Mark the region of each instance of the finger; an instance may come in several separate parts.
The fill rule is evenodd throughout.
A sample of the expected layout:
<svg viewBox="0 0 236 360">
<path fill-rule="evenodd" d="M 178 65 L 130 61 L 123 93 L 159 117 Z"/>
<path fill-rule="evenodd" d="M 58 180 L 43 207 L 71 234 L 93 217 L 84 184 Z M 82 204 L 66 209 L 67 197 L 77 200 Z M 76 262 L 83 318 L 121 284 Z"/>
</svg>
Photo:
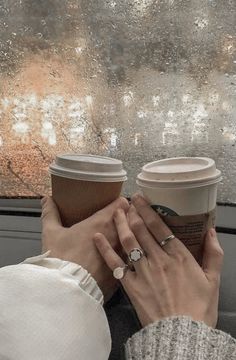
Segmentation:
<svg viewBox="0 0 236 360">
<path fill-rule="evenodd" d="M 130 228 L 134 234 L 138 242 L 142 248 L 143 248 L 150 258 L 154 255 L 158 255 L 159 260 L 163 260 L 164 262 L 167 258 L 167 255 L 165 251 L 158 245 L 156 241 L 148 230 L 144 222 L 140 216 L 138 214 L 136 209 L 132 204 L 128 212 L 128 221 Z"/>
<path fill-rule="evenodd" d="M 50 227 L 50 228 L 55 227 L 62 227 L 62 225 L 60 215 L 56 205 L 51 197 L 45 197 L 47 198 L 43 198 L 41 202 L 42 206 L 42 212 L 41 217 L 43 229 Z"/>
<path fill-rule="evenodd" d="M 205 239 L 204 250 L 202 268 L 206 275 L 209 280 L 214 280 L 219 281 L 223 262 L 223 257 L 224 255 L 223 250 L 220 245 L 218 240 L 217 237 L 216 231 L 212 228 L 207 233 Z"/>
<path fill-rule="evenodd" d="M 129 205 L 128 201 L 123 197 L 120 197 L 102 209 L 98 211 L 90 217 L 94 221 L 96 222 L 97 226 L 97 232 L 101 232 L 108 238 L 111 243 L 113 247 L 113 248 L 116 247 L 121 244 L 118 240 L 118 236 L 116 228 L 114 224 L 113 219 L 114 214 L 117 209 L 122 209 L 126 212 L 128 211 Z"/>
<path fill-rule="evenodd" d="M 170 236 L 172 232 L 161 218 L 156 211 L 153 210 L 148 202 L 139 194 L 135 194 L 132 198 L 132 203 L 135 207 L 138 213 L 141 217 L 150 232 L 159 244 L 165 239 Z M 175 237 L 167 243 L 163 248 L 164 251 L 170 255 L 176 257 L 180 255 L 187 255 L 188 251 L 181 241 Z"/>
<path fill-rule="evenodd" d="M 112 272 L 118 267 L 125 267 L 126 265 L 119 255 L 115 252 L 107 239 L 104 235 L 100 233 L 96 233 L 94 237 L 94 242 L 101 256 L 104 260 L 108 267 Z M 126 270 L 126 272 L 123 278 L 124 279 L 120 279 L 121 283 L 124 284 L 129 280 L 133 279 L 134 275 L 130 270 Z"/>
<path fill-rule="evenodd" d="M 114 218 L 115 223 L 120 241 L 123 248 L 128 256 L 130 255 L 131 251 L 135 249 L 139 249 L 143 250 L 135 237 L 133 233 L 130 229 L 127 220 L 126 215 L 123 210 L 120 209 L 116 211 Z M 147 264 L 147 260 L 146 256 L 143 256 L 140 260 L 136 261 L 131 262 L 138 273 L 140 270 L 143 271 Z"/>
<path fill-rule="evenodd" d="M 99 214 L 103 216 L 106 215 L 112 218 L 114 214 L 117 209 L 123 209 L 127 214 L 127 212 L 129 208 L 129 204 L 127 199 L 123 197 L 120 197 L 114 201 L 110 204 L 106 206 L 106 207 L 99 211 L 98 212 Z"/>
</svg>

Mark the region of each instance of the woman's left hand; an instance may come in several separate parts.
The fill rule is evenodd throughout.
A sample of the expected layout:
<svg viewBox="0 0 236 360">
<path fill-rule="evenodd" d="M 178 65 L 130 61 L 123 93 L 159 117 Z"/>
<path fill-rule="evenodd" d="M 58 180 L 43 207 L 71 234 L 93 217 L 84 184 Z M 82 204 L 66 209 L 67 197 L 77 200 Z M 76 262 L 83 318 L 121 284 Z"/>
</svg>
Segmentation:
<svg viewBox="0 0 236 360">
<path fill-rule="evenodd" d="M 125 274 L 121 282 L 131 301 L 143 326 L 167 317 L 184 315 L 189 316 L 194 320 L 204 322 L 210 326 L 215 327 L 217 321 L 220 275 L 223 257 L 223 252 L 217 239 L 215 230 L 211 229 L 206 235 L 203 262 L 203 268 L 200 267 L 186 247 L 176 237 L 161 247 L 160 242 L 172 233 L 159 216 L 141 196 L 135 196 L 132 200 L 132 205 L 128 213 L 129 224 L 125 212 L 119 209 L 114 218 L 120 241 L 127 255 L 135 248 L 142 249 L 145 255 L 139 260 L 133 263 L 135 272 L 125 268 Z M 108 266 L 112 271 L 118 267 L 125 267 L 125 263 L 112 248 L 105 236 L 97 233 L 94 239 L 97 247 Z"/>
<path fill-rule="evenodd" d="M 99 254 L 93 242 L 93 236 L 98 231 L 105 234 L 109 239 L 112 247 L 119 249 L 120 245 L 116 229 L 113 223 L 113 215 L 116 210 L 120 208 L 127 212 L 129 207 L 128 201 L 124 198 L 120 198 L 116 200 L 90 217 L 68 228 L 63 227 L 57 207 L 51 197 L 42 199 L 42 239 L 43 251 L 50 251 L 50 257 L 55 257 L 64 260 L 70 261 L 78 264 L 85 268 L 94 278 L 97 282 L 103 293 L 106 301 L 112 296 L 117 287 L 117 281 L 112 276 L 102 258 Z"/>
</svg>

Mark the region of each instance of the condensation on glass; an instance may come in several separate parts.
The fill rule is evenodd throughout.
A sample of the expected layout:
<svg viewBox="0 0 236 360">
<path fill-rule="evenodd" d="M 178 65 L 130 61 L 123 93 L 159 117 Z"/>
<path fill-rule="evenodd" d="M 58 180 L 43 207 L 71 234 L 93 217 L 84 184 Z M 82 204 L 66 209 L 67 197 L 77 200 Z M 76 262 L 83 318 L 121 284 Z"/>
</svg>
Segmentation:
<svg viewBox="0 0 236 360">
<path fill-rule="evenodd" d="M 0 195 L 9 197 L 22 196 L 39 196 L 49 192 L 50 182 L 47 169 L 55 154 L 64 152 L 97 153 L 123 159 L 129 176 L 125 189 L 127 195 L 135 190 L 135 177 L 145 162 L 172 156 L 208 156 L 215 159 L 224 176 L 224 180 L 220 187 L 219 201 L 236 202 L 236 33 L 236 0 L 230 0 L 90 0 L 1 0 L 0 7 Z"/>
</svg>

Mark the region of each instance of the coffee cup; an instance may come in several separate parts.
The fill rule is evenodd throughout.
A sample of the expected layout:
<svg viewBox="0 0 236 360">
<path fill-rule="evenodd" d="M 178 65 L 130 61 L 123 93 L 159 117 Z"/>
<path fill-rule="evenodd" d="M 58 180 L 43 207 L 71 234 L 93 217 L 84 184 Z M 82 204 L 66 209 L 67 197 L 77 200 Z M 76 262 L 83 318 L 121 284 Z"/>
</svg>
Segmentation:
<svg viewBox="0 0 236 360">
<path fill-rule="evenodd" d="M 208 229 L 215 226 L 216 211 L 217 189 L 218 184 L 222 179 L 220 171 L 216 169 L 215 160 L 204 157 L 180 157 L 178 158 L 170 158 L 152 162 L 143 166 L 142 171 L 137 177 L 137 184 L 143 195 L 151 204 L 154 209 L 160 214 L 173 233 L 184 243 L 200 264 L 202 260 L 202 253 L 205 235 Z"/>
<path fill-rule="evenodd" d="M 52 196 L 59 210 L 62 222 L 64 226 L 68 227 L 87 218 L 119 197 L 122 188 L 123 182 L 127 180 L 126 172 L 123 168 L 122 161 L 112 158 L 94 155 L 80 154 L 64 154 L 56 156 L 54 163 L 50 164 L 49 171 L 51 175 L 52 189 Z"/>
</svg>

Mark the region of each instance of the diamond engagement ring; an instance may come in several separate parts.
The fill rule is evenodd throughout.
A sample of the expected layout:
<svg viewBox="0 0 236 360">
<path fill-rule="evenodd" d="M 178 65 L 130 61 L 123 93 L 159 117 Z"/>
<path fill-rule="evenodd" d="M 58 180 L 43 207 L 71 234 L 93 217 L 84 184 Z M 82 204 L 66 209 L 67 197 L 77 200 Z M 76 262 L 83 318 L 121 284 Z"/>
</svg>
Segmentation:
<svg viewBox="0 0 236 360">
<path fill-rule="evenodd" d="M 170 235 L 163 240 L 159 243 L 161 247 L 164 247 L 169 241 L 174 239 L 176 237 L 172 234 Z"/>
<path fill-rule="evenodd" d="M 126 265 L 122 267 L 118 267 L 113 270 L 113 276 L 114 278 L 119 280 L 123 279 L 128 269 L 128 265 L 126 263 Z"/>
<path fill-rule="evenodd" d="M 140 260 L 144 255 L 145 257 L 145 255 L 142 249 L 140 248 L 135 248 L 131 250 L 128 256 L 130 262 L 136 262 Z"/>
</svg>

